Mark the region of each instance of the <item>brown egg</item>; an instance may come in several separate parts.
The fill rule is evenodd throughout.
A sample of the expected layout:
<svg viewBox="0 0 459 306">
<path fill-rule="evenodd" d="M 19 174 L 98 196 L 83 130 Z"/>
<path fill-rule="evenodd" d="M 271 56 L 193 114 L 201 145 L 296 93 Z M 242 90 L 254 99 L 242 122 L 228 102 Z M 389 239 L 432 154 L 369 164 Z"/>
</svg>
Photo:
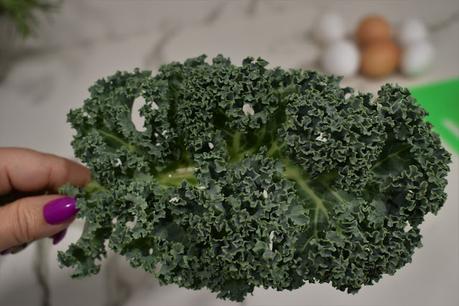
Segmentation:
<svg viewBox="0 0 459 306">
<path fill-rule="evenodd" d="M 393 41 L 387 40 L 385 41 L 379 41 L 368 45 L 362 49 L 361 56 L 360 69 L 361 73 L 367 76 L 376 78 L 381 77 L 388 75 L 396 70 L 399 64 L 400 58 L 400 50 L 396 44 Z"/>
<path fill-rule="evenodd" d="M 391 28 L 389 24 L 385 18 L 381 16 L 372 15 L 365 18 L 361 21 L 357 29 L 356 34 L 357 41 L 359 46 L 363 47 L 371 43 L 382 40 L 389 40 L 391 37 Z"/>
</svg>

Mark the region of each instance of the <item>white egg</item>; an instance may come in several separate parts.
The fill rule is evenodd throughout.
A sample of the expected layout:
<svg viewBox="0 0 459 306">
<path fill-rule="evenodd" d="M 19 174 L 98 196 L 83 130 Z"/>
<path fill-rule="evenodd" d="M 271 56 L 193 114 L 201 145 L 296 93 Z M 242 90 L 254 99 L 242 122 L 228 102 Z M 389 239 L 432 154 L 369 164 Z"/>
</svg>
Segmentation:
<svg viewBox="0 0 459 306">
<path fill-rule="evenodd" d="M 334 13 L 325 13 L 319 17 L 313 25 L 313 35 L 315 40 L 321 44 L 326 45 L 340 40 L 344 38 L 345 34 L 345 30 L 344 21 L 342 17 Z"/>
<path fill-rule="evenodd" d="M 428 33 L 427 29 L 425 25 L 421 20 L 412 18 L 413 19 L 408 19 L 404 20 L 400 26 L 397 34 L 397 38 L 399 42 L 402 46 L 407 46 L 413 43 L 421 41 L 425 41 L 427 39 Z"/>
<path fill-rule="evenodd" d="M 420 74 L 424 72 L 431 66 L 434 56 L 434 49 L 431 43 L 424 41 L 420 41 L 411 44 L 405 47 L 402 54 L 401 63 L 401 71 L 408 76 L 415 76 Z"/>
<path fill-rule="evenodd" d="M 336 42 L 327 47 L 324 51 L 322 55 L 321 62 L 322 67 L 325 72 L 332 74 L 344 76 L 350 76 L 356 73 L 358 69 L 359 65 L 359 52 L 355 44 L 349 41 L 343 41 Z"/>
</svg>

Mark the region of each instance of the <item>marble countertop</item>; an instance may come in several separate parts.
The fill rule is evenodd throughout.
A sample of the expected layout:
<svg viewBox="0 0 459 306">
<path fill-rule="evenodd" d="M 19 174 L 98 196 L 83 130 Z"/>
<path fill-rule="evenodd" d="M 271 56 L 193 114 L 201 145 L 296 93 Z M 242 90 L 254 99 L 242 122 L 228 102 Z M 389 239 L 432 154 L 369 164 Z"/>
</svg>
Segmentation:
<svg viewBox="0 0 459 306">
<path fill-rule="evenodd" d="M 429 73 L 410 80 L 396 74 L 385 80 L 369 80 L 358 76 L 342 80 L 344 84 L 352 86 L 359 90 L 375 92 L 383 82 L 397 82 L 406 87 L 459 76 L 459 1 L 228 1 L 66 0 L 57 15 L 42 23 L 38 37 L 18 43 L 8 74 L 0 83 L 0 146 L 21 146 L 72 157 L 70 142 L 72 132 L 65 120 L 69 109 L 79 106 L 88 95 L 87 88 L 97 79 L 119 70 L 131 70 L 135 67 L 156 70 L 160 64 L 206 53 L 211 57 L 221 53 L 238 63 L 248 55 L 260 56 L 268 60 L 272 66 L 314 68 L 321 50 L 309 38 L 308 33 L 314 25 L 314 19 L 321 13 L 328 10 L 337 11 L 346 18 L 348 34 L 352 31 L 361 16 L 375 12 L 382 14 L 395 24 L 410 16 L 423 18 L 432 30 L 431 38 L 436 48 L 436 61 Z M 73 280 L 68 277 L 69 271 L 57 267 L 56 252 L 76 240 L 81 232 L 81 222 L 71 226 L 66 240 L 56 247 L 51 247 L 50 241 L 35 243 L 19 254 L 0 258 L 0 304 L 5 306 L 42 305 L 124 305 L 129 306 L 152 305 L 225 305 L 238 304 L 218 300 L 207 290 L 193 291 L 171 286 L 160 287 L 150 275 L 130 268 L 122 258 L 110 255 L 99 275 L 83 280 Z M 362 289 L 358 295 L 350 295 L 337 291 L 327 284 L 307 285 L 290 293 L 259 289 L 245 301 L 245 305 L 459 305 L 459 209 L 459 157 L 455 154 L 448 184 L 448 201 L 437 216 L 428 216 L 422 227 L 424 247 L 416 251 L 412 262 L 392 276 L 385 275 L 377 285 Z"/>
</svg>

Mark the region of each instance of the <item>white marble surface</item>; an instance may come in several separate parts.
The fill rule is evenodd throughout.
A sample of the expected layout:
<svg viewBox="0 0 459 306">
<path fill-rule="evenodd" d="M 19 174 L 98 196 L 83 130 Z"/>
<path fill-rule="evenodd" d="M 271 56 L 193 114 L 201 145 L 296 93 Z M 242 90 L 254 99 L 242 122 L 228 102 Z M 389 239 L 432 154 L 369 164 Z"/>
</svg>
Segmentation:
<svg viewBox="0 0 459 306">
<path fill-rule="evenodd" d="M 385 80 L 369 80 L 359 77 L 344 79 L 344 84 L 353 86 L 361 90 L 374 91 L 384 82 L 397 82 L 406 86 L 415 85 L 459 75 L 459 36 L 459 1 L 225 1 L 67 0 L 59 13 L 41 27 L 39 37 L 20 44 L 8 75 L 0 84 L 0 146 L 23 146 L 72 157 L 70 142 L 72 131 L 65 122 L 66 114 L 70 108 L 79 106 L 87 96 L 87 89 L 96 79 L 119 70 L 132 70 L 135 66 L 155 70 L 162 63 L 183 59 L 205 53 L 211 56 L 222 53 L 238 64 L 246 55 L 263 56 L 274 66 L 314 68 L 320 49 L 309 40 L 308 34 L 318 14 L 326 10 L 338 11 L 348 22 L 346 30 L 350 33 L 361 16 L 373 12 L 383 14 L 396 24 L 410 15 L 423 18 L 433 31 L 432 39 L 437 49 L 436 63 L 428 73 L 414 80 L 395 75 Z M 41 247 L 36 243 L 15 256 L 0 258 L 0 305 L 10 306 L 37 305 L 127 305 L 131 306 L 150 305 L 237 305 L 219 300 L 206 290 L 192 291 L 171 286 L 161 287 L 149 275 L 131 268 L 121 258 L 111 256 L 98 276 L 78 281 L 69 279 L 67 271 L 58 268 L 55 253 L 77 239 L 82 225 L 77 223 L 71 227 L 65 240 L 58 247 L 50 247 L 50 241 L 43 241 Z M 292 292 L 280 292 L 258 289 L 246 300 L 245 305 L 459 305 L 459 269 L 459 160 L 456 154 L 449 178 L 448 201 L 437 216 L 429 216 L 422 227 L 424 247 L 416 251 L 412 262 L 393 276 L 385 276 L 377 285 L 364 288 L 358 295 L 349 295 L 335 290 L 328 285 L 307 285 Z M 36 275 L 42 275 L 46 285 L 39 285 Z"/>
</svg>

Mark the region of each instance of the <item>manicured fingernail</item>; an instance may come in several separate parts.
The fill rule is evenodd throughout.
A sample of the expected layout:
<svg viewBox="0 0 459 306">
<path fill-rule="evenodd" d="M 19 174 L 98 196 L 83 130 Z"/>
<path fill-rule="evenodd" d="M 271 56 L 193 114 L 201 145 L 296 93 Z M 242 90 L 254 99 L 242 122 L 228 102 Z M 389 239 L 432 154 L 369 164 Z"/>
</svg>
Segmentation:
<svg viewBox="0 0 459 306">
<path fill-rule="evenodd" d="M 1 250 L 0 255 L 4 256 L 2 255 L 6 255 L 10 253 L 10 249 L 6 249 L 2 251 Z"/>
<path fill-rule="evenodd" d="M 64 197 L 53 200 L 46 204 L 43 210 L 44 217 L 47 223 L 53 225 L 62 223 L 69 220 L 76 214 L 78 210 L 76 207 L 76 199 L 72 197 Z"/>
<path fill-rule="evenodd" d="M 52 236 L 53 241 L 53 245 L 55 245 L 59 243 L 61 241 L 62 241 L 66 234 L 67 229 L 65 229 Z"/>
</svg>

